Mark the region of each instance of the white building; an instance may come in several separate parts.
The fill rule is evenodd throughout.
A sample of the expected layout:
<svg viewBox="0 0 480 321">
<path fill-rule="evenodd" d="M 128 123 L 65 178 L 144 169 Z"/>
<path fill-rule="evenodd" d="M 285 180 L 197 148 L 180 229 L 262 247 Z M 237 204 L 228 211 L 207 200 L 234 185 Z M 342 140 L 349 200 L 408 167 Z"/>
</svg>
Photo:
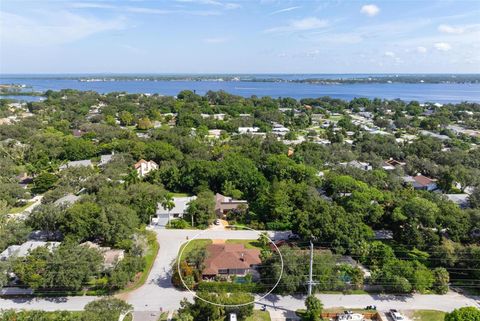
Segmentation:
<svg viewBox="0 0 480 321">
<path fill-rule="evenodd" d="M 354 160 L 347 163 L 340 163 L 341 166 L 348 167 L 352 167 L 363 170 L 367 171 L 372 170 L 372 166 L 369 163 L 357 161 L 358 160 Z"/>
<path fill-rule="evenodd" d="M 146 176 L 149 172 L 159 169 L 157 168 L 159 167 L 157 163 L 151 160 L 150 161 L 146 161 L 143 159 L 139 160 L 134 166 L 135 169 L 141 178 L 142 177 Z"/>
<path fill-rule="evenodd" d="M 33 241 L 28 241 L 20 245 L 12 245 L 10 246 L 0 254 L 0 261 L 4 261 L 12 257 L 23 257 L 28 256 L 29 252 L 39 247 L 47 247 L 51 251 L 60 245 L 60 242 L 55 242 Z"/>
<path fill-rule="evenodd" d="M 284 135 L 290 131 L 289 129 L 280 124 L 275 123 L 274 125 L 273 123 L 272 133 L 279 135 Z"/>
<path fill-rule="evenodd" d="M 164 226 L 172 219 L 179 218 L 183 217 L 187 210 L 190 202 L 196 199 L 196 196 L 188 196 L 184 197 L 173 197 L 174 207 L 170 211 L 163 207 L 161 203 L 158 203 L 156 215 L 157 215 L 157 224 Z"/>
<path fill-rule="evenodd" d="M 99 166 L 104 166 L 109 163 L 112 159 L 114 155 L 114 154 L 113 150 L 111 154 L 103 155 L 100 156 L 100 161 L 98 165 Z"/>
<path fill-rule="evenodd" d="M 240 134 L 255 133 L 259 131 L 259 128 L 257 127 L 240 127 L 239 126 L 238 131 Z"/>
<path fill-rule="evenodd" d="M 77 161 L 71 161 L 67 163 L 60 166 L 59 169 L 62 170 L 69 168 L 78 167 L 93 167 L 91 160 L 81 160 Z"/>
</svg>

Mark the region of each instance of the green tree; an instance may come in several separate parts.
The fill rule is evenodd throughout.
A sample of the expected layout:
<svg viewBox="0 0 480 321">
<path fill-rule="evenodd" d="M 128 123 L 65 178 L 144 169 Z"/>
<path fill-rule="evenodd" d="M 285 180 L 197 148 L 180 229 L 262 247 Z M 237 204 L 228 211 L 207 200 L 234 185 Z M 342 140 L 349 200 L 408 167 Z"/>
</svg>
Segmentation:
<svg viewBox="0 0 480 321">
<path fill-rule="evenodd" d="M 155 215 L 158 205 L 161 201 L 166 193 L 162 186 L 157 185 L 144 182 L 141 182 L 137 184 L 129 185 L 126 191 L 128 196 L 127 200 L 129 201 L 128 206 L 135 210 L 141 222 L 147 224 L 151 216 Z"/>
<path fill-rule="evenodd" d="M 101 267 L 102 257 L 97 250 L 82 246 L 69 242 L 64 242 L 51 253 L 50 252 L 47 258 L 41 274 L 44 279 L 43 286 L 47 288 L 57 288 L 78 290 L 93 277 L 98 276 Z"/>
<path fill-rule="evenodd" d="M 480 321 L 480 309 L 479 309 L 475 307 L 461 307 L 463 308 L 456 309 L 449 313 L 447 313 L 444 320 L 447 321 Z"/>
<path fill-rule="evenodd" d="M 35 230 L 39 230 L 44 231 L 49 233 L 49 238 L 53 237 L 56 231 L 60 230 L 62 223 L 65 219 L 64 217 L 66 212 L 65 208 L 61 206 L 57 206 L 53 204 L 42 204 L 34 209 L 30 215 L 26 218 L 26 224 L 31 227 Z"/>
<path fill-rule="evenodd" d="M 302 319 L 306 321 L 319 321 L 323 318 L 321 318 L 321 314 L 323 310 L 323 305 L 321 301 L 313 295 L 311 295 L 307 297 L 305 301 L 305 305 L 307 310 L 303 318 Z"/>
<path fill-rule="evenodd" d="M 8 246 L 17 244 L 21 244 L 27 240 L 28 236 L 32 231 L 30 227 L 26 225 L 24 221 L 18 220 L 13 220 L 9 219 L 5 216 L 0 215 L 0 249 L 1 251 L 5 250 Z"/>
<path fill-rule="evenodd" d="M 46 172 L 42 172 L 42 173 L 33 178 L 33 183 L 32 192 L 39 194 L 46 192 L 48 190 L 53 187 L 58 178 L 56 175 Z"/>
<path fill-rule="evenodd" d="M 206 227 L 212 223 L 215 217 L 214 209 L 215 207 L 214 194 L 210 191 L 203 191 L 198 194 L 196 199 L 190 202 L 187 209 L 186 215 L 187 219 L 190 219 L 192 223 L 192 226 L 202 227 Z"/>
<path fill-rule="evenodd" d="M 119 299 L 115 298 L 108 298 L 102 298 L 102 299 L 91 302 L 86 305 L 84 309 L 84 320 L 101 321 L 115 321 L 119 320 L 119 316 L 129 311 L 133 311 L 133 307 L 129 304 Z"/>
<path fill-rule="evenodd" d="M 105 242 L 110 245 L 114 245 L 118 247 L 122 242 L 122 241 L 130 239 L 140 222 L 134 210 L 121 204 L 112 204 L 103 209 L 106 220 L 105 224 L 103 224 L 100 233 L 104 239 Z"/>
<path fill-rule="evenodd" d="M 237 292 L 235 293 L 231 293 L 226 297 L 222 298 L 222 304 L 230 305 L 225 308 L 225 315 L 228 317 L 230 313 L 236 313 L 238 320 L 244 320 L 253 314 L 254 305 L 253 303 L 255 299 L 253 295 L 249 293 Z M 232 306 L 237 305 L 236 308 Z"/>
<path fill-rule="evenodd" d="M 171 193 L 167 193 L 164 197 L 161 203 L 161 206 L 168 211 L 168 225 L 170 222 L 170 211 L 175 207 L 175 203 L 173 197 Z"/>
<path fill-rule="evenodd" d="M 33 289 L 37 289 L 45 286 L 46 281 L 45 270 L 47 269 L 47 265 L 51 255 L 49 249 L 46 247 L 38 247 L 30 252 L 26 257 L 16 259 L 13 263 L 13 270 L 17 277 L 25 284 Z"/>
<path fill-rule="evenodd" d="M 449 288 L 448 285 L 450 279 L 448 271 L 444 268 L 435 268 L 433 271 L 434 280 L 433 289 L 437 294 L 445 294 L 447 293 Z"/>
<path fill-rule="evenodd" d="M 128 174 L 125 178 L 125 187 L 136 184 L 140 182 L 140 178 L 138 173 L 137 170 L 133 169 L 134 170 L 130 170 Z"/>
<path fill-rule="evenodd" d="M 144 117 L 139 119 L 138 118 L 137 124 L 137 128 L 140 130 L 145 130 L 149 129 L 153 127 L 153 125 L 149 118 L 148 117 Z"/>
<path fill-rule="evenodd" d="M 106 221 L 105 216 L 103 216 L 101 207 L 96 203 L 88 201 L 88 202 L 77 203 L 68 208 L 65 214 L 61 229 L 64 235 L 79 242 L 91 239 L 101 235 L 101 232 Z"/>
<path fill-rule="evenodd" d="M 134 117 L 130 112 L 126 111 L 122 111 L 119 116 L 120 123 L 125 126 L 129 126 L 132 125 L 134 121 Z"/>
</svg>

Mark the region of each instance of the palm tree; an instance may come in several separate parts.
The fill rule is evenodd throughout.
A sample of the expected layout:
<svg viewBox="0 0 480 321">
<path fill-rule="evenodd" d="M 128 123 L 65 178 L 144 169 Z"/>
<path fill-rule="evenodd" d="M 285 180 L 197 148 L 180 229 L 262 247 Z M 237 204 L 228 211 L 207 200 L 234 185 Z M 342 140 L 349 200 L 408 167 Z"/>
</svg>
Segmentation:
<svg viewBox="0 0 480 321">
<path fill-rule="evenodd" d="M 136 170 L 132 170 L 125 178 L 125 185 L 126 187 L 130 185 L 138 183 L 140 180 L 139 175 L 138 177 L 138 173 Z"/>
<path fill-rule="evenodd" d="M 161 203 L 162 207 L 168 211 L 168 224 L 167 222 L 168 226 L 170 222 L 170 211 L 175 207 L 175 203 L 173 199 L 173 197 L 171 193 L 167 193 L 164 197 L 162 202 Z"/>
</svg>

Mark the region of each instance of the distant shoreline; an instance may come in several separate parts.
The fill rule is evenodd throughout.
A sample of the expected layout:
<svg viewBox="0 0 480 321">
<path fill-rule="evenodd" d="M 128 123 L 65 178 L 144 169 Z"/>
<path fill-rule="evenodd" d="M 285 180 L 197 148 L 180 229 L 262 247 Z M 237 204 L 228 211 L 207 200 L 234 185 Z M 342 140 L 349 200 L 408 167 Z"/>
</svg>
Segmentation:
<svg viewBox="0 0 480 321">
<path fill-rule="evenodd" d="M 480 74 L 175 74 L 168 75 L 166 74 L 137 74 L 72 74 L 52 75 L 48 74 L 26 75 L 7 75 L 5 74 L 0 76 L 0 83 L 5 79 L 41 79 L 64 80 L 76 80 L 80 82 L 106 82 L 129 81 L 134 82 L 157 81 L 196 81 L 201 82 L 205 81 L 212 82 L 260 82 L 283 83 L 299 83 L 328 85 L 351 84 L 402 83 L 422 83 L 433 84 L 442 83 L 447 84 L 480 83 Z"/>
</svg>

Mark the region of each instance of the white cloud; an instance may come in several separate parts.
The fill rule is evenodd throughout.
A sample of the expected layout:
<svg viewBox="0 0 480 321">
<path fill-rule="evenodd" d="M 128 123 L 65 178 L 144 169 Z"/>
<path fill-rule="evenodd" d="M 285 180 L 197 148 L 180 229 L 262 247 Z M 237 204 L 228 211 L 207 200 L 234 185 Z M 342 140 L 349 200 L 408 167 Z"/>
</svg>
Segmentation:
<svg viewBox="0 0 480 321">
<path fill-rule="evenodd" d="M 292 6 L 294 7 L 290 7 L 274 11 L 270 13 L 270 15 L 274 15 L 280 13 L 287 12 L 301 8 L 300 6 Z"/>
<path fill-rule="evenodd" d="M 288 25 L 284 26 L 276 27 L 265 30 L 265 32 L 269 33 L 276 32 L 290 32 L 305 31 L 319 29 L 323 28 L 328 26 L 328 21 L 319 19 L 314 17 L 308 17 L 303 19 L 297 20 L 291 20 Z"/>
<path fill-rule="evenodd" d="M 110 9 L 115 8 L 115 6 L 107 4 L 101 3 L 80 2 L 74 2 L 69 5 L 73 8 L 84 9 Z"/>
<path fill-rule="evenodd" d="M 176 0 L 177 2 L 186 3 L 192 3 L 202 5 L 210 5 L 224 8 L 225 9 L 229 10 L 241 8 L 241 5 L 238 3 L 229 2 L 227 3 L 219 1 L 213 0 Z"/>
<path fill-rule="evenodd" d="M 427 52 L 427 48 L 422 46 L 418 46 L 416 49 L 416 50 L 418 53 L 422 53 L 423 54 Z"/>
<path fill-rule="evenodd" d="M 204 37 L 203 42 L 207 43 L 212 44 L 224 43 L 228 41 L 228 38 L 222 37 L 215 37 L 211 38 L 205 38 Z"/>
<path fill-rule="evenodd" d="M 39 11 L 34 18 L 28 18 L 20 15 L 3 12 L 0 13 L 0 43 L 7 44 L 40 45 L 44 46 L 58 44 L 71 43 L 81 39 L 86 38 L 95 34 L 115 30 L 122 30 L 125 26 L 125 22 L 123 18 L 103 19 L 98 19 L 88 16 L 84 16 L 65 11 L 49 12 L 43 11 Z"/>
<path fill-rule="evenodd" d="M 125 7 L 121 9 L 131 13 L 150 14 L 168 14 L 173 12 L 170 10 L 157 9 L 153 8 L 135 7 Z"/>
<path fill-rule="evenodd" d="M 367 5 L 363 5 L 360 10 L 361 13 L 366 15 L 372 17 L 376 15 L 380 12 L 380 8 L 377 6 L 373 4 L 369 4 Z"/>
<path fill-rule="evenodd" d="M 212 10 L 176 10 L 158 9 L 154 8 L 136 7 L 119 7 L 119 9 L 130 13 L 145 14 L 155 14 L 162 15 L 179 13 L 180 14 L 185 14 L 203 16 L 210 16 L 221 15 L 221 12 Z"/>
<path fill-rule="evenodd" d="M 151 7 L 127 6 L 116 5 L 100 3 L 82 2 L 74 2 L 70 4 L 70 8 L 77 9 L 105 9 L 128 13 L 141 14 L 157 14 L 161 15 L 172 14 L 185 14 L 203 16 L 221 15 L 222 14 L 221 10 L 230 10 L 240 8 L 242 5 L 235 3 L 222 3 L 214 1 L 205 1 L 183 0 L 182 2 L 205 4 L 216 5 L 218 10 L 206 10 L 184 9 L 166 9 Z"/>
<path fill-rule="evenodd" d="M 386 51 L 385 53 L 384 51 L 384 56 L 388 57 L 392 57 L 392 58 L 396 56 L 394 52 L 390 51 Z"/>
<path fill-rule="evenodd" d="M 448 51 L 453 48 L 452 47 L 449 43 L 443 42 L 437 42 L 439 43 L 435 43 L 434 46 L 437 50 L 442 51 Z"/>
<path fill-rule="evenodd" d="M 229 10 L 241 8 L 241 5 L 237 3 L 228 3 L 224 5 L 224 8 Z"/>
<path fill-rule="evenodd" d="M 438 29 L 439 31 L 444 33 L 451 34 L 460 34 L 464 33 L 465 29 L 461 27 L 454 27 L 450 25 L 443 24 L 438 27 Z"/>
</svg>

